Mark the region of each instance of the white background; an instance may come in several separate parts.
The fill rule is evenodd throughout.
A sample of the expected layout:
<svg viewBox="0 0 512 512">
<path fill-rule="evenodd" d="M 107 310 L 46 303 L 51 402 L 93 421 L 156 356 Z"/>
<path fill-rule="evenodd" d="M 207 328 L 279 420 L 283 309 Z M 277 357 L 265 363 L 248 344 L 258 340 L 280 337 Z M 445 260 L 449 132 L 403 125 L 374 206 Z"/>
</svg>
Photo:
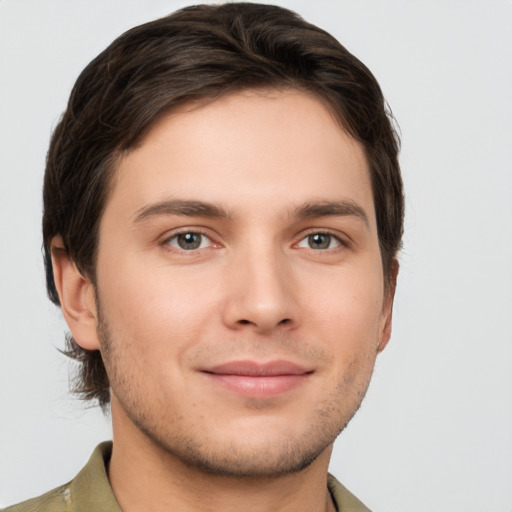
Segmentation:
<svg viewBox="0 0 512 512">
<path fill-rule="evenodd" d="M 361 410 L 337 443 L 330 470 L 376 512 L 512 512 L 512 21 L 512 2 L 504 0 L 458 1 L 292 0 L 275 2 L 291 8 L 332 33 L 374 71 L 401 126 L 403 142 L 402 164 L 407 194 L 407 222 L 392 341 L 378 362 L 371 388 Z M 58 352 L 66 329 L 58 310 L 46 299 L 40 246 L 41 184 L 49 136 L 67 100 L 72 84 L 83 67 L 117 35 L 134 25 L 166 14 L 187 3 L 178 1 L 76 0 L 0 0 L 0 507 L 39 494 L 71 479 L 86 461 L 95 444 L 110 436 L 110 426 L 98 410 L 86 410 L 67 394 L 67 361 Z"/>
</svg>

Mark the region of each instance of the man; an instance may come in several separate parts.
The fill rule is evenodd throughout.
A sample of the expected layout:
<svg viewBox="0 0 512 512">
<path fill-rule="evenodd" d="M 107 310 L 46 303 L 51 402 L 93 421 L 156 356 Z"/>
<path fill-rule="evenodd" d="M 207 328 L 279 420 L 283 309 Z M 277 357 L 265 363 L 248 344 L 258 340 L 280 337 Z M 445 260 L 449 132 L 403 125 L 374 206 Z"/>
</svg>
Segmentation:
<svg viewBox="0 0 512 512">
<path fill-rule="evenodd" d="M 397 158 L 398 146 L 379 86 L 367 68 L 328 34 L 279 7 L 240 3 L 191 7 L 128 31 L 88 65 L 76 82 L 66 112 L 53 134 L 45 175 L 43 232 L 49 297 L 60 306 L 71 331 L 67 353 L 82 364 L 76 393 L 112 412 L 113 442 L 100 445 L 82 472 L 71 482 L 43 496 L 6 510 L 138 511 L 149 510 L 359 511 L 368 509 L 327 473 L 333 442 L 357 410 L 366 391 L 377 355 L 389 340 L 403 218 L 402 186 Z"/>
</svg>

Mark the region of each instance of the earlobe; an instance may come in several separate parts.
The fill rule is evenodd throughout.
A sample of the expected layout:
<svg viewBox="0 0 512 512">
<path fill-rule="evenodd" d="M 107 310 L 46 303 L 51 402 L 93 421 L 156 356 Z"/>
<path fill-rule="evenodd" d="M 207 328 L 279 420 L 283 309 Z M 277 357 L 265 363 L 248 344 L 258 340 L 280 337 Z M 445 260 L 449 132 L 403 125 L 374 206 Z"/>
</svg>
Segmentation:
<svg viewBox="0 0 512 512">
<path fill-rule="evenodd" d="M 90 280 L 82 275 L 78 270 L 65 249 L 61 237 L 57 236 L 51 242 L 51 253 L 55 284 L 64 317 L 71 331 L 72 336 L 79 346 L 88 350 L 96 350 L 100 348 L 99 340 L 97 334 L 97 311 L 94 291 L 94 287 Z"/>
<path fill-rule="evenodd" d="M 390 338 L 392 330 L 392 321 L 393 305 L 399 266 L 398 260 L 394 259 L 391 264 L 389 279 L 386 290 L 386 296 L 384 302 L 379 330 L 379 342 L 377 348 L 377 352 L 381 352 L 386 346 Z"/>
</svg>

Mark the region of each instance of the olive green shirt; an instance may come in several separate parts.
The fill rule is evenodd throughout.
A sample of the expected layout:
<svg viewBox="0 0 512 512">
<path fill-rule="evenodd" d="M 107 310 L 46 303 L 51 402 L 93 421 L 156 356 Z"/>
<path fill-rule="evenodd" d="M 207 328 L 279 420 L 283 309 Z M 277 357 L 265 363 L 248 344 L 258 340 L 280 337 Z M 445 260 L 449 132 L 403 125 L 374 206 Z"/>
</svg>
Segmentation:
<svg viewBox="0 0 512 512">
<path fill-rule="evenodd" d="M 7 508 L 2 512 L 122 512 L 110 486 L 107 475 L 106 466 L 111 456 L 112 442 L 104 442 L 97 446 L 87 464 L 72 481 L 41 496 Z M 339 512 L 371 512 L 362 503 L 338 482 L 333 476 L 328 475 L 328 487 Z"/>
</svg>

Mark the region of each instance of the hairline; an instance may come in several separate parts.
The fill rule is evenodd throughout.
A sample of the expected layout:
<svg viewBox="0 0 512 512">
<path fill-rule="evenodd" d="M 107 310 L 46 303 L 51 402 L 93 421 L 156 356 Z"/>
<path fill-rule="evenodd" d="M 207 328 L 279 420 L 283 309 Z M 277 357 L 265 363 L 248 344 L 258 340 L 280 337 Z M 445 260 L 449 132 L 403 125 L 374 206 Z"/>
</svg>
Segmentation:
<svg viewBox="0 0 512 512">
<path fill-rule="evenodd" d="M 120 174 L 119 169 L 123 159 L 142 146 L 156 127 L 164 118 L 177 114 L 189 113 L 212 104 L 224 97 L 249 92 L 272 94 L 278 92 L 294 91 L 305 94 L 317 100 L 322 104 L 339 127 L 344 133 L 361 146 L 365 160 L 366 168 L 369 176 L 372 199 L 375 215 L 377 222 L 376 200 L 373 189 L 373 180 L 372 165 L 366 145 L 354 132 L 342 114 L 328 98 L 317 89 L 313 87 L 308 87 L 299 83 L 293 84 L 282 84 L 277 82 L 259 86 L 239 85 L 214 94 L 205 94 L 192 99 L 184 99 L 158 112 L 154 117 L 141 131 L 129 147 L 123 148 L 121 143 L 105 160 L 106 174 L 103 195 L 103 201 L 95 228 L 95 247 L 90 269 L 83 269 L 84 273 L 88 276 L 95 287 L 98 285 L 96 272 L 99 244 L 100 226 L 105 210 L 113 192 Z M 377 224 L 377 233 L 383 276 L 385 293 L 391 282 L 393 261 L 397 260 L 397 252 L 390 257 L 388 267 L 386 269 L 381 238 Z"/>
</svg>

